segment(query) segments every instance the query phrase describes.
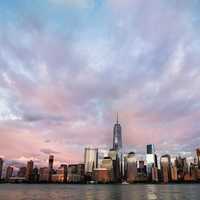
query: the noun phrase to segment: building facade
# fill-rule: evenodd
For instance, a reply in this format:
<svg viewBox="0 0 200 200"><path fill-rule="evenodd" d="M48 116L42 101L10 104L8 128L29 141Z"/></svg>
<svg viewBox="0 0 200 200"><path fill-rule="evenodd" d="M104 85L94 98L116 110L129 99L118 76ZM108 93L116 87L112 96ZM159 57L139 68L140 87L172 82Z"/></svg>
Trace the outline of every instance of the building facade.
<svg viewBox="0 0 200 200"><path fill-rule="evenodd" d="M92 173L95 167L96 169L98 166L98 149L96 148L85 148L84 157L85 170L85 174Z"/></svg>
<svg viewBox="0 0 200 200"><path fill-rule="evenodd" d="M0 181L2 177L3 167L3 160L4 159L0 158Z"/></svg>

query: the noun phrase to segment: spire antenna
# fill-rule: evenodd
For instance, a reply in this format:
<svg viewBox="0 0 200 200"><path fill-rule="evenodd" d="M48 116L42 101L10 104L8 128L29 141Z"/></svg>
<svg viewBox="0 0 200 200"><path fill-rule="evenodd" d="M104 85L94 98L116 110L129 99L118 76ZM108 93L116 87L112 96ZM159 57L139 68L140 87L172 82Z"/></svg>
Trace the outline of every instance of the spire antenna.
<svg viewBox="0 0 200 200"><path fill-rule="evenodd" d="M118 111L117 113L117 125L118 123Z"/></svg>

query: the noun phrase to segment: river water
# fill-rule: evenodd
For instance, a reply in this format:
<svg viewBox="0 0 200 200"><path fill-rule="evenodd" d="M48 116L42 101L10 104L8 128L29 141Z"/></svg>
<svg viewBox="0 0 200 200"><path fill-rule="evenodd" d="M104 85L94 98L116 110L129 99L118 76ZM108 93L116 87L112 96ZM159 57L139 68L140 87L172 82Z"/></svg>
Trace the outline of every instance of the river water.
<svg viewBox="0 0 200 200"><path fill-rule="evenodd" d="M53 184L49 185L37 184L0 184L0 200L158 200L156 199L163 200L200 200L200 184L191 184L183 185L185 184L177 185L137 185L63 185Z"/></svg>

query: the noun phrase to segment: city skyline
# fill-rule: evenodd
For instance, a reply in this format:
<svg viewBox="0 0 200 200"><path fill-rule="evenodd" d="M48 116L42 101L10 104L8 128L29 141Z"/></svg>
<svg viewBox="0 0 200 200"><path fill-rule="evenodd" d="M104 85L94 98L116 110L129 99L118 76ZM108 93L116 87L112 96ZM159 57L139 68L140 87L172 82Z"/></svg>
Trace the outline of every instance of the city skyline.
<svg viewBox="0 0 200 200"><path fill-rule="evenodd" d="M167 154L174 155L180 154L187 158L194 157L195 149L199 147L200 139L200 127L198 123L200 116L200 65L199 54L200 50L199 29L200 18L199 14L200 2L194 0L172 1L157 0L149 3L145 0L35 0L26 1L8 0L0 2L0 128L0 157L18 164L32 160L39 165L44 165L47 160L47 155L52 154L57 157L55 165L65 162L78 162L83 160L83 149L91 145L96 148L110 148L113 140L113 125L116 120L116 113L119 112L119 119L123 132L122 136L123 146L127 152L134 151L137 155L145 156L146 152L144 147L148 144L155 144L157 152L161 155Z"/></svg>

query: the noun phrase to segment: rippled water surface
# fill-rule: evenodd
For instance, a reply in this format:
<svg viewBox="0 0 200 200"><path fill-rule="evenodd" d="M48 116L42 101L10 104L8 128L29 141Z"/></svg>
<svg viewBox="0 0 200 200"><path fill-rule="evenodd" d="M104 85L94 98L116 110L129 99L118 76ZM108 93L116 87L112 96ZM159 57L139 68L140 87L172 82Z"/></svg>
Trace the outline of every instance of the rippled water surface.
<svg viewBox="0 0 200 200"><path fill-rule="evenodd" d="M200 185L197 184L193 185L131 185L37 185L19 184L21 185L11 184L0 184L0 200L56 200L60 199L71 200L82 200L80 199L89 200L154 200L158 199L167 200L200 200Z"/></svg>

